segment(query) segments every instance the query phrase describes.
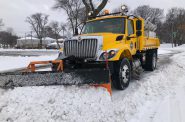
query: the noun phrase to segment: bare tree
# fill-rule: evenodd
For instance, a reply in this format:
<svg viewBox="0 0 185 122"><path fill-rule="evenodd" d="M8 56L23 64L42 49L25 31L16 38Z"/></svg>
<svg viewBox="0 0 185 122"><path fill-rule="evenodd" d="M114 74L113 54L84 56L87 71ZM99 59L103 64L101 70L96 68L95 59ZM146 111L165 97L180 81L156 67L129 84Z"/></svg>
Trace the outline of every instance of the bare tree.
<svg viewBox="0 0 185 122"><path fill-rule="evenodd" d="M55 38L57 42L58 47L60 48L60 46L58 40L60 36L60 32L63 31L63 35L64 35L64 31L67 29L65 27L67 26L64 24L62 22L60 26L59 22L55 21L54 21L50 23L50 26L52 30L55 34Z"/></svg>
<svg viewBox="0 0 185 122"><path fill-rule="evenodd" d="M157 8L153 8L147 5L142 5L144 6L140 6L136 8L133 12L133 14L134 14L141 17L146 20L150 21L151 23L156 24L158 23L163 19L164 15L164 10Z"/></svg>
<svg viewBox="0 0 185 122"><path fill-rule="evenodd" d="M169 9L166 16L165 21L160 23L159 25L158 23L158 34L160 38L163 42L170 43L172 43L172 47L175 46L185 44L185 34L184 36L185 30L185 9L179 8L175 8L177 7Z"/></svg>
<svg viewBox="0 0 185 122"><path fill-rule="evenodd" d="M176 47L176 40L174 40L174 37L173 32L177 31L175 30L177 29L173 27L175 27L177 23L176 24L177 20L175 19L177 19L179 11L178 8L173 8L169 10L166 16L166 20L165 23L166 27L164 28L168 29L166 31L167 35L166 36L167 38L166 39L171 41L172 45L172 48L174 44Z"/></svg>
<svg viewBox="0 0 185 122"><path fill-rule="evenodd" d="M146 20L148 20L146 19L152 15L150 6L146 5L142 5L144 6L140 6L136 8L133 12L133 14L134 14L141 17Z"/></svg>
<svg viewBox="0 0 185 122"><path fill-rule="evenodd" d="M46 36L51 38L55 38L55 34L50 26L51 25L47 25L45 28L45 34Z"/></svg>
<svg viewBox="0 0 185 122"><path fill-rule="evenodd" d="M106 5L108 1L109 0L100 0L101 3L96 7L94 2L92 1L94 0L82 0L83 4L85 5L86 11L86 15L88 18L88 13L92 11L92 15L93 16L89 17L89 19L94 18L103 10Z"/></svg>
<svg viewBox="0 0 185 122"><path fill-rule="evenodd" d="M166 26L164 27L168 30L166 30L168 35L166 35L166 38L170 40L171 40L172 43L176 46L177 44L180 45L184 43L185 43L185 34L184 36L185 30L185 9L179 8L173 8L168 11L165 23ZM171 39L168 38L170 37Z"/></svg>
<svg viewBox="0 0 185 122"><path fill-rule="evenodd" d="M63 9L66 13L68 17L68 20L70 24L70 26L73 32L74 35L75 33L75 28L79 27L78 26L81 22L83 20L82 17L84 13L85 12L81 12L85 9L83 9L83 4L81 0L55 0L56 2L53 8L56 9Z"/></svg>
<svg viewBox="0 0 185 122"><path fill-rule="evenodd" d="M19 38L15 35L14 35L11 33L5 31L1 31L0 34L0 44L4 45L3 46L3 48L5 48L12 47L16 45L16 40Z"/></svg>
<svg viewBox="0 0 185 122"><path fill-rule="evenodd" d="M45 28L48 22L48 15L46 15L42 13L37 13L32 15L28 17L27 16L26 22L28 22L31 26L31 27L36 34L40 41L39 45L37 46L40 48L42 48L43 43L42 45L42 39L45 35Z"/></svg>
<svg viewBox="0 0 185 122"><path fill-rule="evenodd" d="M63 32L63 38L65 35L65 33L67 25L63 23L61 23L61 28Z"/></svg>
<svg viewBox="0 0 185 122"><path fill-rule="evenodd" d="M183 45L181 44L185 43L185 34L184 36L185 30L185 9L179 9L179 13L177 19L177 31L173 34L177 34L173 36L177 36L175 37L179 39L177 39L177 44L179 45Z"/></svg>
<svg viewBox="0 0 185 122"><path fill-rule="evenodd" d="M150 25L146 26L147 24L145 26L148 31L151 29L149 29L151 25L151 27L153 32L154 31L155 31L159 38L162 40L162 38L164 35L163 36L164 30L162 29L163 27L163 23L162 21L164 17L164 10L159 8L153 8L147 5L142 5L144 6L140 6L135 9L132 13L133 14L141 17L146 20L146 22L150 24Z"/></svg>
<svg viewBox="0 0 185 122"><path fill-rule="evenodd" d="M0 30L3 25L4 27L3 21L4 20L0 19Z"/></svg>
<svg viewBox="0 0 185 122"><path fill-rule="evenodd" d="M13 28L9 27L6 29L7 32L13 34L14 32Z"/></svg>

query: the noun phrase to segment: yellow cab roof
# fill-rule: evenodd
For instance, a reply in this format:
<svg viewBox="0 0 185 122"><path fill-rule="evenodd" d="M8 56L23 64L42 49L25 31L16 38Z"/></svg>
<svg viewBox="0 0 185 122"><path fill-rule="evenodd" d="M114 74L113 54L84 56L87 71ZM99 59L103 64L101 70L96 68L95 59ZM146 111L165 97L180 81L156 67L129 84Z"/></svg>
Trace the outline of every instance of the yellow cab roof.
<svg viewBox="0 0 185 122"><path fill-rule="evenodd" d="M112 18L126 18L128 16L117 16L112 15L108 16L104 16L95 18L95 19L89 20L86 22L90 22L100 20Z"/></svg>

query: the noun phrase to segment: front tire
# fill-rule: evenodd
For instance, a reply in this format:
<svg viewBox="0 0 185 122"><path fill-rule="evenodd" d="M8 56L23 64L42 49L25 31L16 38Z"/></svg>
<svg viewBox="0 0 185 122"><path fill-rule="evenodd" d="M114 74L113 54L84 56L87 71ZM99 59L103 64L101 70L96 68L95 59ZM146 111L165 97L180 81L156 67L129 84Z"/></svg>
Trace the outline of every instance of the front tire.
<svg viewBox="0 0 185 122"><path fill-rule="evenodd" d="M119 90L123 90L127 88L129 85L129 83L131 79L131 68L130 63L128 59L124 58L122 61L118 62L115 63L113 67L114 71L112 75L113 84L115 88Z"/></svg>

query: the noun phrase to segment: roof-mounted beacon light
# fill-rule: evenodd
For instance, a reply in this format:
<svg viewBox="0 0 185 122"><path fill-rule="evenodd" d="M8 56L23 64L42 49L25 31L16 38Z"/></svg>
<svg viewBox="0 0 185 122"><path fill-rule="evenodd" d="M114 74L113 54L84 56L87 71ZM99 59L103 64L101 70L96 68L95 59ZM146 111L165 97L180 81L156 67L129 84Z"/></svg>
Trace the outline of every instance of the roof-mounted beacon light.
<svg viewBox="0 0 185 122"><path fill-rule="evenodd" d="M109 10L105 10L104 13L106 15L110 14Z"/></svg>
<svg viewBox="0 0 185 122"><path fill-rule="evenodd" d="M125 10L127 6L126 5L122 5L121 8L121 10Z"/></svg>
<svg viewBox="0 0 185 122"><path fill-rule="evenodd" d="M88 14L88 16L92 16L93 15L93 11L90 11Z"/></svg>
<svg viewBox="0 0 185 122"><path fill-rule="evenodd" d="M123 13L123 14L128 13L128 7L126 5L122 5L121 8L121 9Z"/></svg>

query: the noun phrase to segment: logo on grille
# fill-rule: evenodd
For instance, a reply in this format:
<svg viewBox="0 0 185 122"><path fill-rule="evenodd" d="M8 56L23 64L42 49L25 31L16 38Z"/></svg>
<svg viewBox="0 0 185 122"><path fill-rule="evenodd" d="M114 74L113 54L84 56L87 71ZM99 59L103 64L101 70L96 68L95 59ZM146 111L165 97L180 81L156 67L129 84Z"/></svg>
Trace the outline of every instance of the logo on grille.
<svg viewBox="0 0 185 122"><path fill-rule="evenodd" d="M79 35L78 40L79 44L82 40L82 39Z"/></svg>

